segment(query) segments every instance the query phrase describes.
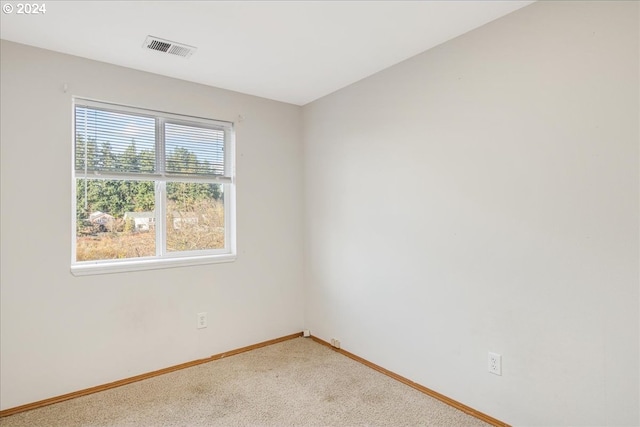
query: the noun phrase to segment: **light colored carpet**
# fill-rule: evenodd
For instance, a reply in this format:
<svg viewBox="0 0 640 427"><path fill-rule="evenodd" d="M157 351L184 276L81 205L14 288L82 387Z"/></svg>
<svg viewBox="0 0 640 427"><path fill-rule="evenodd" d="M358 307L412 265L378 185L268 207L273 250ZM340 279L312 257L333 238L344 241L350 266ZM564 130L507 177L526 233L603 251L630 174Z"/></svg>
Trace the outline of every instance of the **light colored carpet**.
<svg viewBox="0 0 640 427"><path fill-rule="evenodd" d="M483 422L369 368L309 339L297 338L291 340L113 389L0 419L1 427L36 426L50 427L97 426L487 426Z"/></svg>

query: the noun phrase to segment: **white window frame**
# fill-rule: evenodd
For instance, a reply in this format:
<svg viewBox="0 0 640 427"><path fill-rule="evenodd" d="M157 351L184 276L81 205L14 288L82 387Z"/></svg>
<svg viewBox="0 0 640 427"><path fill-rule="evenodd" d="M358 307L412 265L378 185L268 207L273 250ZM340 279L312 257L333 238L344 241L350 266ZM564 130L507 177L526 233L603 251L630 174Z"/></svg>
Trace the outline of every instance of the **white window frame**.
<svg viewBox="0 0 640 427"><path fill-rule="evenodd" d="M147 270L227 262L233 262L237 258L236 241L235 155L235 131L233 122L222 121L163 112L74 97L72 104L72 208L71 212L72 230L72 243L71 274L78 276ZM155 187L156 255L150 257L130 258L119 260L103 260L77 261L76 209L77 205L76 188L76 179L82 178L76 174L75 152L76 148L75 111L77 105L97 108L122 113L130 113L156 118L156 133L163 136L156 137L156 164L160 169L151 174L111 174L107 172L91 173L95 178L154 181ZM171 252L166 252L166 182L194 182L219 183L223 185L223 196L225 223L225 248L219 249ZM164 123L209 127L218 128L223 127L225 132L225 176L203 179L166 174L164 170L164 160L157 157L164 155L164 136L161 131Z"/></svg>

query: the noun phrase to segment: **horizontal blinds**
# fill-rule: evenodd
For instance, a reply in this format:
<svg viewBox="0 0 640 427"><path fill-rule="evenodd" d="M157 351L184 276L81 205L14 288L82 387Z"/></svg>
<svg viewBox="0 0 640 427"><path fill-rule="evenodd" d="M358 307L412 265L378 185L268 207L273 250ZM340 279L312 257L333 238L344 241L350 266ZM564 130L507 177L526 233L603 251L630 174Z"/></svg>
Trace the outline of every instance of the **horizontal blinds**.
<svg viewBox="0 0 640 427"><path fill-rule="evenodd" d="M206 176L225 176L225 157L224 153L225 143L225 133L224 129L211 128L166 122L164 128L165 164L165 173L172 174Z"/></svg>
<svg viewBox="0 0 640 427"><path fill-rule="evenodd" d="M103 109L77 105L75 109L75 167L77 173L89 173L110 172L131 174L140 173L153 173L157 171L156 162L156 149L155 118L141 115L130 114Z"/></svg>
<svg viewBox="0 0 640 427"><path fill-rule="evenodd" d="M225 180L229 178L225 149L231 126L227 123L195 118L191 121L182 119L172 115L156 115L143 109L138 115L137 109L126 107L118 107L91 101L83 101L75 105L75 167L77 175L130 176L172 175L176 180L221 179Z"/></svg>

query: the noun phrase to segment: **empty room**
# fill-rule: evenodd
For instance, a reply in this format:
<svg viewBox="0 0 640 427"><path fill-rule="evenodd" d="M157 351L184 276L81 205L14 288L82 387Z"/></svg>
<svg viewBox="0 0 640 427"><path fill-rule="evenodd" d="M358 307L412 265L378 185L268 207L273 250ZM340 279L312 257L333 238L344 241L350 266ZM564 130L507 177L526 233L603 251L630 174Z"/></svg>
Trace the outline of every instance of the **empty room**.
<svg viewBox="0 0 640 427"><path fill-rule="evenodd" d="M640 1L506 1L3 1L0 16L0 426L293 426L398 425L640 426Z"/></svg>

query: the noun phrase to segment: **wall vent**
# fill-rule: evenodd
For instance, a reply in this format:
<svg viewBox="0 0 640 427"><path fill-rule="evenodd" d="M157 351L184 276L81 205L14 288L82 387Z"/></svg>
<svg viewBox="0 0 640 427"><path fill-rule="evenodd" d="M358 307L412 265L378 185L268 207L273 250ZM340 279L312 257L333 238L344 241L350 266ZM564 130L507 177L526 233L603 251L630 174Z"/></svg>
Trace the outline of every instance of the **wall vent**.
<svg viewBox="0 0 640 427"><path fill-rule="evenodd" d="M197 48L192 46L187 45L166 40L157 37L151 36L147 36L143 47L152 50L163 53L167 53L173 55L188 58L195 52Z"/></svg>

